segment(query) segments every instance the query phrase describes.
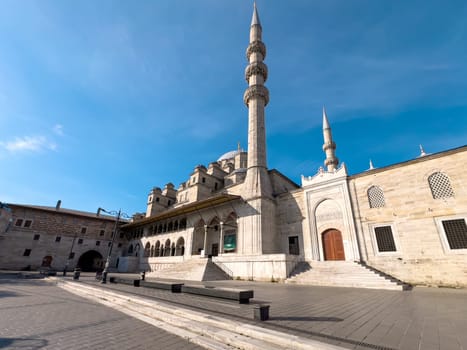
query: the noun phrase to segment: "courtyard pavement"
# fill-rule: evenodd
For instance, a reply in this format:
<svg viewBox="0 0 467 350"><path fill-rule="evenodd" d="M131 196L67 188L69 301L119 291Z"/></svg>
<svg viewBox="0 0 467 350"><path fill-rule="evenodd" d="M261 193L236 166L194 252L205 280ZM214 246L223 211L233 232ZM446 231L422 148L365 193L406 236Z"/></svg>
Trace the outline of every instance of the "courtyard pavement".
<svg viewBox="0 0 467 350"><path fill-rule="evenodd" d="M112 309L79 297L41 279L18 279L15 274L4 274L0 271L0 349L42 350L49 349L59 350L94 349L161 349L176 350L180 349L197 350L202 348L170 333L164 331Z"/></svg>
<svg viewBox="0 0 467 350"><path fill-rule="evenodd" d="M467 290L417 287L410 291L391 291L366 289L323 287L241 281L222 281L199 283L206 285L253 289L255 296L249 305L242 305L229 301L185 294L173 294L167 291L116 284L101 285L91 274L83 274L78 282L123 293L141 296L164 303L226 318L351 349L411 350L452 349L467 349ZM182 339L115 311L72 295L52 285L36 280L13 280L0 279L0 348L15 348L14 344L25 344L29 341L38 342L36 347L15 347L25 349L76 349L85 348L130 349L134 348L169 349L198 349L198 347ZM271 305L270 320L263 322L253 320L253 306L258 303ZM138 278L138 274L124 276ZM185 284L197 284L191 281Z"/></svg>
<svg viewBox="0 0 467 350"><path fill-rule="evenodd" d="M224 317L323 342L351 349L411 350L415 349L426 350L436 349L449 350L467 349L467 289L455 289L417 287L410 291L394 291L352 288L321 287L274 283L239 281L232 280L228 281L203 282L183 281L187 284L198 284L253 289L255 297L248 306L233 302L186 294L173 294L167 291L113 284L102 285L92 277L83 277L81 282L137 295L206 313ZM270 320L262 322L253 320L253 308L255 304L270 304ZM140 275L125 275L138 279Z"/></svg>

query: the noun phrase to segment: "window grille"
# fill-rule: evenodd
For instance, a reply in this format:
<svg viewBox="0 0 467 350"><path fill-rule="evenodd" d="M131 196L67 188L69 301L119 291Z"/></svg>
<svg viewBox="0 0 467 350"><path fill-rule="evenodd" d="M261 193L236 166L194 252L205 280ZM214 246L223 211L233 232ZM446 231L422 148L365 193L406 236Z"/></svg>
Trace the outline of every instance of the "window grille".
<svg viewBox="0 0 467 350"><path fill-rule="evenodd" d="M31 252L31 249L25 249L23 253L23 256L30 256Z"/></svg>
<svg viewBox="0 0 467 350"><path fill-rule="evenodd" d="M450 249L467 249L467 227L466 223L464 219L456 219L454 220L450 220L442 221L442 223Z"/></svg>
<svg viewBox="0 0 467 350"><path fill-rule="evenodd" d="M385 207L385 201L384 194L381 188L380 188L376 186L373 186L369 188L367 192L370 208L376 208Z"/></svg>
<svg viewBox="0 0 467 350"><path fill-rule="evenodd" d="M394 239L391 226L382 226L380 227L375 227L374 229L379 253L380 252L395 252L396 248Z"/></svg>
<svg viewBox="0 0 467 350"><path fill-rule="evenodd" d="M434 199L439 199L453 197L454 193L451 186L449 178L444 174L440 172L435 172L428 177L428 182Z"/></svg>

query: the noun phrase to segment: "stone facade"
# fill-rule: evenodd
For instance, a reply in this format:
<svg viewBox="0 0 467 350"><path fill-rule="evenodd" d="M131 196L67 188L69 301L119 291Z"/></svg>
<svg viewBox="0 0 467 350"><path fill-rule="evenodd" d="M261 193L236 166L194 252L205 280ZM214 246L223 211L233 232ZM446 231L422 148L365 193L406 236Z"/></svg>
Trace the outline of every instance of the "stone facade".
<svg viewBox="0 0 467 350"><path fill-rule="evenodd" d="M74 269L77 265L86 270L101 269L108 254L116 218L61 208L59 201L56 207L47 207L12 204L8 204L6 208L1 208L0 223L0 268L5 269L17 270L30 269L34 270L48 268L55 270ZM112 268L116 265L118 256L127 249L125 244L126 239L118 234L115 240L111 263Z"/></svg>
<svg viewBox="0 0 467 350"><path fill-rule="evenodd" d="M454 223L465 223L467 216L467 146L452 150L422 157L406 162L352 176L349 179L358 232L363 242L362 257L370 265L408 282L441 285L467 285L467 251L465 231L463 243L459 242L451 249L442 222L453 220L461 220ZM391 251L381 251L375 236L375 228L383 226L391 228L395 246ZM431 184L443 190L438 198L434 198L429 179L435 174L443 174L442 179L446 182L438 182ZM377 197L384 198L383 202L369 203L375 193L369 189L378 187ZM462 239L460 234L457 239Z"/></svg>
<svg viewBox="0 0 467 350"><path fill-rule="evenodd" d="M323 107L323 138L324 166L313 176L302 176L301 187L276 170L267 170L265 108L269 101L269 93L264 84L269 73L264 62L267 48L262 41L262 29L255 6L251 25L245 76L248 86L244 95L244 101L248 108L248 152L239 149L226 153L207 167L198 165L186 181L176 191L170 183L162 190L156 187L149 195L146 217L124 227L131 239L125 266L147 270L150 275L165 277L163 271L193 259L207 259L212 257L212 261L233 278L261 280L283 280L288 278L298 262L325 263L331 261L361 262L408 283L459 286L467 286L467 229L465 225L467 215L466 176L467 147L422 157L402 163L349 176L345 164L340 164L335 152L337 148L326 112ZM430 189L430 183L437 183L442 189L434 189ZM448 240L445 225L455 237Z"/></svg>

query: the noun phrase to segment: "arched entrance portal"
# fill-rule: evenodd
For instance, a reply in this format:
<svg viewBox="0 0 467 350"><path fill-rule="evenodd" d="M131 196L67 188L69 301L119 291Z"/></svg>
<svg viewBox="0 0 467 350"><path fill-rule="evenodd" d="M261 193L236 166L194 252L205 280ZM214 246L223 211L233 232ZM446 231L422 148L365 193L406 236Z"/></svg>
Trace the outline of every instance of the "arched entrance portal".
<svg viewBox="0 0 467 350"><path fill-rule="evenodd" d="M345 255L342 238L342 235L340 231L335 229L330 229L323 232L322 237L323 246L324 254L324 260L345 260Z"/></svg>
<svg viewBox="0 0 467 350"><path fill-rule="evenodd" d="M52 256L45 256L42 260L41 268L42 267L51 267L52 260L53 260Z"/></svg>
<svg viewBox="0 0 467 350"><path fill-rule="evenodd" d="M102 268L103 267L103 263L102 256L99 252L92 250L86 252L81 255L78 261L77 267L81 268L82 271L92 272Z"/></svg>

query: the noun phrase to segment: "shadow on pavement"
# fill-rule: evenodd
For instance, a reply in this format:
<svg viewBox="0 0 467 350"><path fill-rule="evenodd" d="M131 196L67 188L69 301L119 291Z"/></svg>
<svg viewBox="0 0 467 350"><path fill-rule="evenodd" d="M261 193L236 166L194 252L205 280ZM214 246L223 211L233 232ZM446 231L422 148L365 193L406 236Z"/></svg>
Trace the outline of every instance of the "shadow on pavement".
<svg viewBox="0 0 467 350"><path fill-rule="evenodd" d="M0 348L11 348L27 350L33 350L40 349L48 345L48 341L44 339L30 338L0 338Z"/></svg>
<svg viewBox="0 0 467 350"><path fill-rule="evenodd" d="M278 317L272 317L268 318L271 320L290 321L305 321L334 322L341 322L345 320L340 318L334 317L310 317L290 316L280 316Z"/></svg>

